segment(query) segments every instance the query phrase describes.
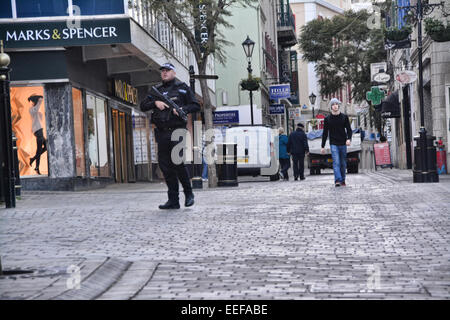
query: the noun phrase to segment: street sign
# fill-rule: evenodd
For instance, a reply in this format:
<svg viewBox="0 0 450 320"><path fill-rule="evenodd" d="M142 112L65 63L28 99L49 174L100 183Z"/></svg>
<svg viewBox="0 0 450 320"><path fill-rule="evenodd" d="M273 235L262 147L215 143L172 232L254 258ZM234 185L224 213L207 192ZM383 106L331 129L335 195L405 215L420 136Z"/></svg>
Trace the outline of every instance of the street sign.
<svg viewBox="0 0 450 320"><path fill-rule="evenodd" d="M276 101L280 99L289 99L291 96L291 91L290 84L284 84L280 85L275 85L269 86L269 96L270 100L274 100Z"/></svg>
<svg viewBox="0 0 450 320"><path fill-rule="evenodd" d="M404 71L397 73L397 74L395 78L396 80L397 81L402 84L409 84L415 82L417 79L417 75L415 72L411 71Z"/></svg>
<svg viewBox="0 0 450 320"><path fill-rule="evenodd" d="M281 115L285 114L285 108L283 104L274 104L269 106L269 114L272 115L276 115L281 114Z"/></svg>
<svg viewBox="0 0 450 320"><path fill-rule="evenodd" d="M374 106L380 105L385 96L385 93L375 86L376 87L372 87L372 90L366 94L366 98L369 102L370 100Z"/></svg>
<svg viewBox="0 0 450 320"><path fill-rule="evenodd" d="M216 75L192 75L191 77L195 79L199 79L216 80L220 78Z"/></svg>

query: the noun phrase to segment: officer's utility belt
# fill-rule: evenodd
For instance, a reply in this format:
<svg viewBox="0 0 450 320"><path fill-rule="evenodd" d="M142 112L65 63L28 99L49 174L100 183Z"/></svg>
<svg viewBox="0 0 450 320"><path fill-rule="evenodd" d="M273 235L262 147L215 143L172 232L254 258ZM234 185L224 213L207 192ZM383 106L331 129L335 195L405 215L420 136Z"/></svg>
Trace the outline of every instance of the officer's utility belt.
<svg viewBox="0 0 450 320"><path fill-rule="evenodd" d="M162 132L172 132L178 129L186 129L183 127L166 127L162 128L156 128L157 131Z"/></svg>

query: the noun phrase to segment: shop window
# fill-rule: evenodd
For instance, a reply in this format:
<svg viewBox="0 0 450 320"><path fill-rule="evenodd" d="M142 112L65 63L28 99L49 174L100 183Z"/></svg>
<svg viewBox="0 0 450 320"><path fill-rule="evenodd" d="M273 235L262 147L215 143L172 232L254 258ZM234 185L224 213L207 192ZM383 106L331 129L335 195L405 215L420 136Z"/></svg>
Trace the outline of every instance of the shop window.
<svg viewBox="0 0 450 320"><path fill-rule="evenodd" d="M108 157L107 138L107 129L106 104L106 100L88 94L86 97L86 105L88 120L88 138L89 162L89 167L90 175L94 177L96 176L109 177L110 173Z"/></svg>
<svg viewBox="0 0 450 320"><path fill-rule="evenodd" d="M81 15L93 15L114 14L124 14L124 0L73 0L73 5L77 5L81 11Z"/></svg>
<svg viewBox="0 0 450 320"><path fill-rule="evenodd" d="M0 18L12 18L12 14L11 1L7 0L2 0L4 1L0 1Z"/></svg>
<svg viewBox="0 0 450 320"><path fill-rule="evenodd" d="M134 163L137 165L143 164L147 164L149 160L148 157L148 146L147 139L148 135L147 133L149 129L148 126L146 117L135 114L133 114L133 132L134 154Z"/></svg>
<svg viewBox="0 0 450 320"><path fill-rule="evenodd" d="M68 10L68 1L64 0L16 0L17 18L30 17L38 17L61 16L68 16L67 8Z"/></svg>
<svg viewBox="0 0 450 320"><path fill-rule="evenodd" d="M77 176L86 176L85 155L84 129L83 110L82 93L80 89L72 88L73 109L74 123L75 144L76 154L76 168Z"/></svg>
<svg viewBox="0 0 450 320"><path fill-rule="evenodd" d="M44 98L44 88L41 86L33 86L31 87L12 87L10 92L11 104L12 128L17 140L17 146L19 165L19 171L21 176L29 176L48 175L48 162L46 124Z"/></svg>

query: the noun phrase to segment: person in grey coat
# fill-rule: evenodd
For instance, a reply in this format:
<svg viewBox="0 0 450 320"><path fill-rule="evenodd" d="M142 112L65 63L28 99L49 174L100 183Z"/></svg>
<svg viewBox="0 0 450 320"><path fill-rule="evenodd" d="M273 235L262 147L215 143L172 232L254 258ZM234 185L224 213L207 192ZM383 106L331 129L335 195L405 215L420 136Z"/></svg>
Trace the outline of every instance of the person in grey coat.
<svg viewBox="0 0 450 320"><path fill-rule="evenodd" d="M297 181L299 177L301 180L305 180L304 173L304 161L305 155L309 153L309 147L307 137L304 131L304 124L299 123L296 130L290 134L288 141L287 149L288 153L292 155L293 161L294 179Z"/></svg>

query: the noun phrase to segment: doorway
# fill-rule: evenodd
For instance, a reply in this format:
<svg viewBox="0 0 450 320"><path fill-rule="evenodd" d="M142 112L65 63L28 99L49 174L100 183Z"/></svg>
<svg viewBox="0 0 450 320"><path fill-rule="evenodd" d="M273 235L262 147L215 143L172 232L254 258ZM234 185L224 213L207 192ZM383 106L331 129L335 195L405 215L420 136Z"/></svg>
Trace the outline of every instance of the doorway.
<svg viewBox="0 0 450 320"><path fill-rule="evenodd" d="M117 183L127 183L134 178L130 176L132 162L129 161L129 145L128 141L127 128L127 120L129 116L124 112L112 108L113 135L114 154L115 174L115 179Z"/></svg>

